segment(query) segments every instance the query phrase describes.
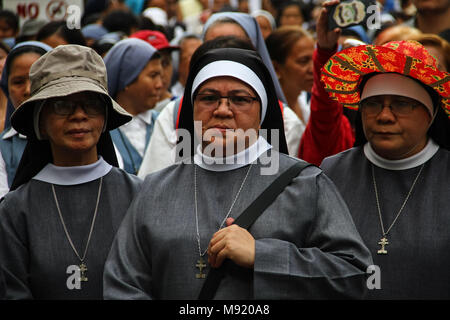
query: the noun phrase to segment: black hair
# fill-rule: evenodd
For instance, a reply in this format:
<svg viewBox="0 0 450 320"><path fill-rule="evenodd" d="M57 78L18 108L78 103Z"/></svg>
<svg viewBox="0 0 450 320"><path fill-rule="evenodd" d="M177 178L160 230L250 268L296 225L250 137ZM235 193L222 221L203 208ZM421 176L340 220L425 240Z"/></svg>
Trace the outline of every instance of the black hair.
<svg viewBox="0 0 450 320"><path fill-rule="evenodd" d="M450 120L441 106L441 97L435 90L416 79L411 77L407 77L415 81L423 87L431 97L434 110L436 114L432 124L428 130L428 136L432 138L437 144L450 151ZM360 107L357 115L355 119L355 141L354 146L360 146L365 144L367 140L364 134ZM371 77L380 74L378 73L371 73L368 75L364 76L359 86L360 94L365 84Z"/></svg>
<svg viewBox="0 0 450 320"><path fill-rule="evenodd" d="M290 0L288 1L283 1L279 7L278 13L276 19L276 25L280 27L280 20L283 13L286 8L292 6L297 6L299 9L305 22L310 20L310 12L314 6L311 8L304 3L303 1L297 0Z"/></svg>
<svg viewBox="0 0 450 320"><path fill-rule="evenodd" d="M66 42L70 44L74 44L86 46L86 41L81 31L81 30L75 28L71 29L68 28L65 21L52 21L43 26L38 32L36 36L36 41L42 41L56 33L63 38Z"/></svg>
<svg viewBox="0 0 450 320"><path fill-rule="evenodd" d="M99 13L93 13L83 17L83 18L81 22L83 27L84 26L91 24L94 24L101 19L101 14Z"/></svg>
<svg viewBox="0 0 450 320"><path fill-rule="evenodd" d="M164 26L156 24L150 19L146 17L142 16L139 16L139 30L147 30L158 31L162 33L166 36L167 39L171 39L168 37L170 36L168 31Z"/></svg>
<svg viewBox="0 0 450 320"><path fill-rule="evenodd" d="M0 10L0 19L4 19L8 26L10 26L16 33L19 29L19 19L17 15L13 12L9 10Z"/></svg>
<svg viewBox="0 0 450 320"><path fill-rule="evenodd" d="M103 20L103 26L110 32L115 32L120 31L124 33L128 36L132 33L132 28L139 28L139 22L137 18L133 13L120 10L114 10L105 16Z"/></svg>
<svg viewBox="0 0 450 320"><path fill-rule="evenodd" d="M108 41L108 39L99 39L101 40L97 40L91 45L92 49L96 51L100 56L104 57L105 54L113 47L116 42L117 41Z"/></svg>

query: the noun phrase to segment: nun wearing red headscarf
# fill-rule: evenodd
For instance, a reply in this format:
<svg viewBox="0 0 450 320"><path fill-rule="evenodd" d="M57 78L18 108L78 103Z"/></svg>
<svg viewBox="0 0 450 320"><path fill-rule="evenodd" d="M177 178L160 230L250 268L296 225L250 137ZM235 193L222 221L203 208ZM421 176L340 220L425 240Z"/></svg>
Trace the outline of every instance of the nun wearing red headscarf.
<svg viewBox="0 0 450 320"><path fill-rule="evenodd" d="M366 45L346 49L333 55L322 69L322 81L331 98L347 107L358 110L355 128L355 147L324 160L320 166L337 186L348 206L358 229L370 251L378 268L372 282L368 297L372 299L450 299L450 275L447 268L450 263L450 234L447 229L450 222L450 207L448 199L450 192L450 74L438 69L436 60L422 45L414 41L393 41L380 46Z"/></svg>

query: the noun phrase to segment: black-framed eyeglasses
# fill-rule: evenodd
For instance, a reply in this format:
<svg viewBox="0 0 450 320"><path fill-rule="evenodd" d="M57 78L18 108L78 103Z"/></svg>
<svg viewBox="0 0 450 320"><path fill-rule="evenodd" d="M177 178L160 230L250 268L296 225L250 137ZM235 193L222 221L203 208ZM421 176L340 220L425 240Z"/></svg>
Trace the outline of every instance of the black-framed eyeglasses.
<svg viewBox="0 0 450 320"><path fill-rule="evenodd" d="M250 96L237 94L235 95L222 96L218 94L210 93L205 93L203 94L198 94L195 98L196 103L201 107L212 108L216 108L219 106L221 99L227 99L228 105L240 109L244 109L251 106L254 101L258 101L258 98Z"/></svg>
<svg viewBox="0 0 450 320"><path fill-rule="evenodd" d="M94 98L90 98L82 101L66 100L58 100L48 101L46 104L50 107L52 112L57 115L64 116L68 116L73 114L78 106L81 107L84 112L89 116L96 116L101 114L105 114L106 104L102 99Z"/></svg>
<svg viewBox="0 0 450 320"><path fill-rule="evenodd" d="M410 114L418 107L422 106L422 104L416 100L403 97L399 98L393 98L387 107L389 107L392 113L396 115L405 116ZM370 97L361 101L360 104L361 111L370 116L376 116L384 109L385 105L383 98L375 97Z"/></svg>

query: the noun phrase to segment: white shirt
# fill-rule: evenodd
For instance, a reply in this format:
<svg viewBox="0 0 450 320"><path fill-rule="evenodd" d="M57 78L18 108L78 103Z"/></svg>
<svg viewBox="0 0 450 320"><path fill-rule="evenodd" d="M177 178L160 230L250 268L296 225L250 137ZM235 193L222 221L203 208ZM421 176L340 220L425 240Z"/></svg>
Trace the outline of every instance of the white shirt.
<svg viewBox="0 0 450 320"><path fill-rule="evenodd" d="M298 97L297 100L299 104L303 116L303 120L306 127L307 122L308 123L311 111L310 108L310 101L308 101L307 97L307 93L306 91L302 91Z"/></svg>
<svg viewBox="0 0 450 320"><path fill-rule="evenodd" d="M184 94L184 87L178 80L171 88L171 92L174 96L178 97L182 97Z"/></svg>
<svg viewBox="0 0 450 320"><path fill-rule="evenodd" d="M132 120L125 124L120 127L119 129L127 138L139 154L143 156L145 151L146 145L146 139L147 125L150 125L152 122L152 108L146 111L135 116L133 116Z"/></svg>
<svg viewBox="0 0 450 320"><path fill-rule="evenodd" d="M4 196L5 194L9 192L8 179L6 168L6 165L2 155L0 153L0 198ZM14 128L10 128L5 134L2 138L3 139L8 139L16 135L20 136L18 137L26 140L26 136L19 134L18 133Z"/></svg>

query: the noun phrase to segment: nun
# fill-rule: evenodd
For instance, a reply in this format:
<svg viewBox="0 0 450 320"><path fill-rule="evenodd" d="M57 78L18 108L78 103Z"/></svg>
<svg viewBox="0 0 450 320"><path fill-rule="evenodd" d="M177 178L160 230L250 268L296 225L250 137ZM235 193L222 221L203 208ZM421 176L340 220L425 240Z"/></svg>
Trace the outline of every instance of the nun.
<svg viewBox="0 0 450 320"><path fill-rule="evenodd" d="M323 160L321 166L326 174L333 180L347 203L356 225L379 268L378 280L373 283L368 298L375 299L450 299L450 275L447 268L450 263L450 235L448 228L450 217L449 195L450 189L450 74L437 68L437 61L420 43L413 41L392 41L381 46L365 45L347 49L333 55L322 70L322 80L331 98L350 108L358 109L355 147Z"/></svg>
<svg viewBox="0 0 450 320"><path fill-rule="evenodd" d="M115 146L118 150L123 163L123 170L136 175L140 168L143 156L146 150L152 134L155 121L159 113L153 109L163 94L163 70L160 53L151 45L142 39L130 38L118 42L109 50L104 59L107 70L109 94L129 113L133 116L131 121L117 129L112 131L111 135Z"/></svg>
<svg viewBox="0 0 450 320"><path fill-rule="evenodd" d="M24 101L29 98L30 92L29 76L28 75L31 65L41 56L52 49L49 45L36 41L27 41L18 44L11 50L6 59L0 82L1 88L5 94L7 101L6 114L3 132L0 135L0 198L8 192L13 180L27 141L25 136L18 133L15 129L11 127L10 118L15 109Z"/></svg>
<svg viewBox="0 0 450 320"><path fill-rule="evenodd" d="M107 94L106 68L101 57L90 48L76 45L64 45L56 48L39 58L30 68L31 95L13 114L11 120L13 128L29 138L10 191L0 204L0 268L4 274L6 286L6 299L102 299L102 285L103 267L114 236L134 196L140 190L141 180L116 167L117 161L109 132L132 118Z"/></svg>
<svg viewBox="0 0 450 320"><path fill-rule="evenodd" d="M355 228L344 202L329 179L316 167L288 156L281 111L270 72L255 51L234 48L211 49L203 54L195 53L192 59L180 116L179 136L183 130L183 162L147 176L140 193L133 202L115 238L104 272L104 298L109 299L197 299L208 278L221 269L223 276L216 289L199 298L230 299L282 299L361 298L366 290L365 272L372 259ZM290 183L260 211L259 217L248 227L241 223L241 213L273 183L293 165L300 165L302 170L288 179ZM273 134L263 134L264 130Z"/></svg>
<svg viewBox="0 0 450 320"><path fill-rule="evenodd" d="M223 12L214 14L210 17L204 27L202 37L205 42L224 36L234 36L250 42L261 57L265 65L268 69L275 89L277 98L282 112L289 155L293 156L297 155L301 137L305 128L305 126L292 109L286 105L286 99L284 94L280 85L269 54L256 19L248 14L235 12ZM181 103L180 99L169 103L159 115L155 125L155 129L147 151L144 155L140 171L137 176L143 178L148 174L164 168L174 163L175 159L173 155L176 147L176 138L175 130L178 129L177 124L173 119L178 119L179 107Z"/></svg>

